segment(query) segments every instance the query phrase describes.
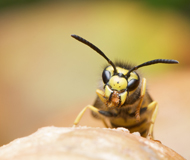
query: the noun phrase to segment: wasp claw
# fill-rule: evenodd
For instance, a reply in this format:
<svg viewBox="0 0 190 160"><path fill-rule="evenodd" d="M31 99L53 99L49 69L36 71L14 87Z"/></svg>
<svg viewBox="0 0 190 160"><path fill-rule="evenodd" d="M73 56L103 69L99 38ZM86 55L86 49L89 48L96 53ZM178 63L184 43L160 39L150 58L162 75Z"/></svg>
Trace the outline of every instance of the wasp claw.
<svg viewBox="0 0 190 160"><path fill-rule="evenodd" d="M72 127L72 128L76 128L78 126L74 124Z"/></svg>

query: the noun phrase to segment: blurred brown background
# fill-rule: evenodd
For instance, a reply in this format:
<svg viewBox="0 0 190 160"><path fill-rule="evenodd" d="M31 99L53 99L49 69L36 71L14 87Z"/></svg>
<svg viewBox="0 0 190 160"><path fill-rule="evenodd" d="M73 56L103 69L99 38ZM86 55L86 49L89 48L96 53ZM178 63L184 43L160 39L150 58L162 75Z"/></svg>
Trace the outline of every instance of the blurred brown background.
<svg viewBox="0 0 190 160"><path fill-rule="evenodd" d="M190 126L190 106L189 102L190 76L190 26L189 1L177 1L169 3L169 1L165 1L155 4L145 0L140 3L128 1L74 1L70 2L64 1L17 1L21 3L9 0L0 2L0 145L4 145L17 138L29 135L41 127L53 125L62 127L67 126L72 126L74 120L79 111L88 104L92 104L96 96L95 91L102 72L102 68L106 62L104 59L88 47L70 37L71 34L77 34L85 38L93 43L101 49L111 60L120 59L125 60L137 64L153 59L160 58L165 58L180 60L180 65L155 65L141 69L142 74L147 78L149 91L152 96L159 104L159 111L155 126L155 138L174 150L186 158L190 160L190 140L189 136ZM103 127L102 123L95 120L91 117L88 111L83 118L80 124L90 126L98 126Z"/></svg>

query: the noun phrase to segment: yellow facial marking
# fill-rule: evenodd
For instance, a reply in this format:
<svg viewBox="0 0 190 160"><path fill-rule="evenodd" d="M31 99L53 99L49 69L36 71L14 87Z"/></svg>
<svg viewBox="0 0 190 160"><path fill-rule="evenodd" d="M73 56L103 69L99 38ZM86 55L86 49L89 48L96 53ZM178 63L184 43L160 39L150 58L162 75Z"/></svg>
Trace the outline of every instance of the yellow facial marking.
<svg viewBox="0 0 190 160"><path fill-rule="evenodd" d="M121 105L123 105L126 100L127 96L127 92L126 91L120 94L121 100Z"/></svg>
<svg viewBox="0 0 190 160"><path fill-rule="evenodd" d="M115 76L111 77L108 84L111 86L111 89L114 89L118 91L122 90L127 88L127 80L125 78L117 76L116 74Z"/></svg>
<svg viewBox="0 0 190 160"><path fill-rule="evenodd" d="M108 98L109 98L112 92L113 92L106 84L105 89L105 97Z"/></svg>
<svg viewBox="0 0 190 160"><path fill-rule="evenodd" d="M131 71L130 76L128 79L129 82L131 79L135 79L138 80L138 78L137 74L136 74L132 72Z"/></svg>

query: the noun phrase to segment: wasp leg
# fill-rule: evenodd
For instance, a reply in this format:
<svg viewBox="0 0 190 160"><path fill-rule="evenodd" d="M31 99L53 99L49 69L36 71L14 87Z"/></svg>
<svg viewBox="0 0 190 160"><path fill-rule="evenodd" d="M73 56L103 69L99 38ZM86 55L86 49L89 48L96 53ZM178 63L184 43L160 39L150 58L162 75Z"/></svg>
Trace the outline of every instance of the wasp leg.
<svg viewBox="0 0 190 160"><path fill-rule="evenodd" d="M140 121L140 109L142 105L143 99L145 94L146 88L146 80L144 77L142 80L141 92L140 95L140 100L135 113L135 117L137 121Z"/></svg>
<svg viewBox="0 0 190 160"><path fill-rule="evenodd" d="M99 110L100 109L98 109L95 107L91 105L86 106L80 113L79 113L74 122L74 126L76 126L79 122L83 115L87 109L88 108L94 112L98 114L99 114L101 119L105 126L105 127L109 128L108 127L107 123L106 123L104 118L100 115Z"/></svg>
<svg viewBox="0 0 190 160"><path fill-rule="evenodd" d="M152 112L152 117L151 115L150 124L151 122L147 136L148 139L153 139L151 140L155 139L153 137L153 129L154 125L158 110L158 106L156 101L151 102L148 106L147 109L148 110L151 112Z"/></svg>

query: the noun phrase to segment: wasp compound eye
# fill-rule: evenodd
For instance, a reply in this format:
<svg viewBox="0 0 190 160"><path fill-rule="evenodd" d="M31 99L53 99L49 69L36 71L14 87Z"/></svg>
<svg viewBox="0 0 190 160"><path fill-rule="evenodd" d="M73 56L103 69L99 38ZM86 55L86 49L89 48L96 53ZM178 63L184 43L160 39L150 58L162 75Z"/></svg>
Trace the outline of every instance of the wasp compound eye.
<svg viewBox="0 0 190 160"><path fill-rule="evenodd" d="M102 77L104 84L108 83L109 79L111 78L111 74L108 70L104 70L102 74Z"/></svg>
<svg viewBox="0 0 190 160"><path fill-rule="evenodd" d="M139 84L140 80L139 82L139 79L131 79L128 83L127 89L129 90L127 91L131 91L136 89Z"/></svg>

